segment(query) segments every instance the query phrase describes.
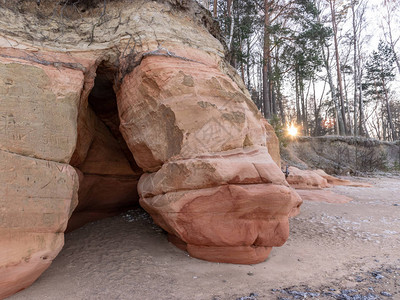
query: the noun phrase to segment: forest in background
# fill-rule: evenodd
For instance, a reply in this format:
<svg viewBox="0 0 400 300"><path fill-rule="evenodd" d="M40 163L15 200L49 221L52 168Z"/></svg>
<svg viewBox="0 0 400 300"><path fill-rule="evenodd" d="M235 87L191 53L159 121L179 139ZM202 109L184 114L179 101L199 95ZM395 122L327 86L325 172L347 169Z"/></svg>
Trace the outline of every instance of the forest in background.
<svg viewBox="0 0 400 300"><path fill-rule="evenodd" d="M253 100L264 116L277 128L282 130L289 124L294 124L304 136L319 136L329 134L370 137L388 141L399 140L400 133L400 2L396 0L314 0L199 0L203 6L207 8L219 23L229 52L228 60L238 71L250 92Z"/></svg>

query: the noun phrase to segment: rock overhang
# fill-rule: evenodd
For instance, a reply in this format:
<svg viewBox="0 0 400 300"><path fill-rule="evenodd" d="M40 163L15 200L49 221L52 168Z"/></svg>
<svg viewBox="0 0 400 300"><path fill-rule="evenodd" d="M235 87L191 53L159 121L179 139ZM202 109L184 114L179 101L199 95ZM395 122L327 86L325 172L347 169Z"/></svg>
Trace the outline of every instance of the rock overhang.
<svg viewBox="0 0 400 300"><path fill-rule="evenodd" d="M281 171L268 153L267 143L276 143L276 139L267 138L265 125L238 74L224 59L224 47L216 37L218 32L209 13L193 1L182 2L166 1L120 1L102 7L103 0L91 11L86 10L81 18L68 16L66 9L80 9L76 7L64 8L63 22L59 22L61 6L50 14L51 1L41 1L34 13L13 10L1 3L0 61L5 72L0 73L0 97L4 106L0 111L3 118L10 116L9 110L15 110L0 134L3 166L6 159L18 169L1 175L3 198L1 205L7 216L15 215L33 222L28 228L15 226L8 222L2 224L2 245L14 253L0 268L18 280L11 284L6 274L0 279L2 298L32 283L48 266L61 249L66 222L79 201L73 217L81 223L118 212L118 208L140 201L159 225L169 232L171 240L181 244L192 256L212 261L236 263L254 263L264 261L273 247L282 245L289 235L288 216L297 213L302 200L288 185ZM29 203L39 184L42 193L48 193L46 200ZM107 116L96 103L111 100L105 107L117 107L116 113ZM8 206L11 196L14 189L26 206ZM26 243L17 247L12 246L17 236ZM38 176L50 182L30 184ZM110 87L97 89L104 82L112 86L113 94ZM48 241L38 248L38 240ZM13 89L11 84L18 84L21 89ZM28 22L37 26L22 27ZM57 227L49 220L58 220ZM38 170L31 173L32 165ZM47 211L50 205L55 211Z"/></svg>

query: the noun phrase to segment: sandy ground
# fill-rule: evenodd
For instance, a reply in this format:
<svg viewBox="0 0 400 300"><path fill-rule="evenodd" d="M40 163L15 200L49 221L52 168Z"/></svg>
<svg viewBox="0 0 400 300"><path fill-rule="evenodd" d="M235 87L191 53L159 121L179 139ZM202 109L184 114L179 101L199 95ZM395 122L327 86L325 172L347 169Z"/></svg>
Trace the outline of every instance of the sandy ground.
<svg viewBox="0 0 400 300"><path fill-rule="evenodd" d="M355 198L348 204L305 202L300 215L292 219L290 238L284 246L273 249L266 262L256 265L235 265L211 263L192 258L167 242L165 233L154 225L146 213L139 209L122 215L92 223L66 235L65 247L50 267L32 286L8 299L202 299L213 300L236 299L246 300L261 299L343 299L348 300L400 299L400 176L390 178L351 178L355 180L373 183L374 188L334 187L333 191Z"/></svg>

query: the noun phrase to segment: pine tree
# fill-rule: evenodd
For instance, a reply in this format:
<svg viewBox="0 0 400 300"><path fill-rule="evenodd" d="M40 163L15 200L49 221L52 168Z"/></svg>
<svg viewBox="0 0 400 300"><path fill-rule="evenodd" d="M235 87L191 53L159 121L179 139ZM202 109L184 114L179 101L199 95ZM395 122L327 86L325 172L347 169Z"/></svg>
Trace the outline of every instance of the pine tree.
<svg viewBox="0 0 400 300"><path fill-rule="evenodd" d="M387 120L391 131L391 139L394 140L397 138L394 126L389 98L390 92L390 82L394 80L396 75L395 72L395 64L396 56L392 49L388 44L381 40L379 43L377 51L373 51L366 64L366 68L367 72L364 85L365 94L370 100L376 101L382 104L382 107L385 107Z"/></svg>

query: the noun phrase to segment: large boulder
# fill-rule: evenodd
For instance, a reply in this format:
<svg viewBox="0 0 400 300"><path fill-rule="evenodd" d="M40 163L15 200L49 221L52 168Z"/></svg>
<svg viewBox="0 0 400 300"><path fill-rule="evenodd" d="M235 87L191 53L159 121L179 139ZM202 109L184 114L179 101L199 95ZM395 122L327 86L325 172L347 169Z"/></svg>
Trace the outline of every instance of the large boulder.
<svg viewBox="0 0 400 300"><path fill-rule="evenodd" d="M66 164L32 158L0 150L0 242L0 299L8 296L30 285L51 263L63 246L64 240L64 232L69 218L77 203L78 177L74 169Z"/></svg>
<svg viewBox="0 0 400 300"><path fill-rule="evenodd" d="M218 39L218 29L210 14L194 1L118 1L108 2L106 11L101 1L66 2L61 6L53 1L21 1L17 3L3 2L0 6L0 25L7 34L0 36L0 168L0 299L28 286L47 268L63 246L63 235L66 228L73 229L89 221L115 214L131 206L141 204L169 234L169 239L192 256L212 261L238 263L257 263L266 259L272 247L280 246L288 239L289 229L288 217L298 213L301 199L286 181L278 165L277 141L258 111L238 74L225 62L223 45Z"/></svg>

